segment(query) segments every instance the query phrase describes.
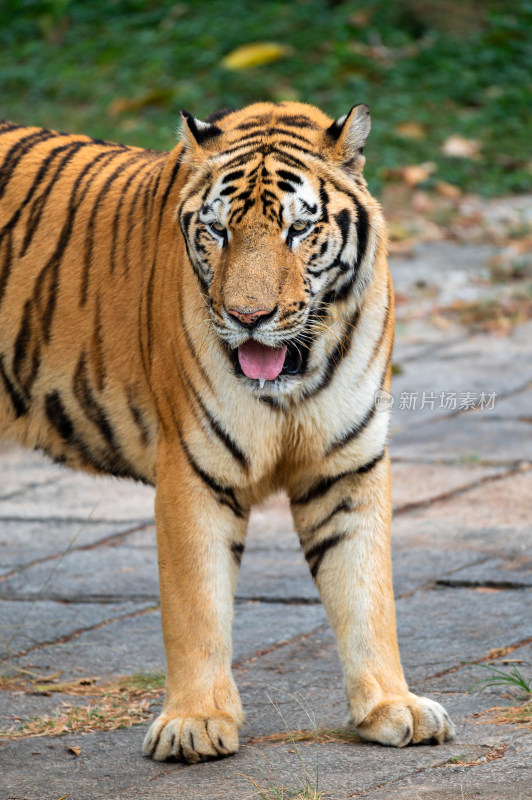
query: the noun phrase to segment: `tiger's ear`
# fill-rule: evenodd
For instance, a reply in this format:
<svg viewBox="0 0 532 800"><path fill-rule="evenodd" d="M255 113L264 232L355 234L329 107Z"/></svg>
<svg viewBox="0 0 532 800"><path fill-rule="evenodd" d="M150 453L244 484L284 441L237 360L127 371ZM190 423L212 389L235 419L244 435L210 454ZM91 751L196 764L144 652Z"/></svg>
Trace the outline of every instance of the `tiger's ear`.
<svg viewBox="0 0 532 800"><path fill-rule="evenodd" d="M180 131L182 140L186 149L189 153L193 163L199 163L204 160L208 152L214 149L213 145L222 132L218 126L212 123L204 122L194 117L185 110L180 111L181 122Z"/></svg>
<svg viewBox="0 0 532 800"><path fill-rule="evenodd" d="M326 129L326 145L333 150L335 156L342 161L344 168L353 173L361 172L365 162L363 154L363 149L369 134L371 126L371 120L369 108L366 104L357 104L347 114L337 119Z"/></svg>

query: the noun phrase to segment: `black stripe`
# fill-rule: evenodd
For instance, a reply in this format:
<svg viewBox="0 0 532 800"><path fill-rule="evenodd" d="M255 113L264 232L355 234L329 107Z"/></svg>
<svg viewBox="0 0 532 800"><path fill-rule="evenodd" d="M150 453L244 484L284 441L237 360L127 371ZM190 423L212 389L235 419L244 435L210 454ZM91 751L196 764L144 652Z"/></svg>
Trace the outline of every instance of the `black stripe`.
<svg viewBox="0 0 532 800"><path fill-rule="evenodd" d="M47 394L45 398L45 411L49 421L54 428L65 442L71 442L75 438L74 425L65 408L60 395L58 391L54 391Z"/></svg>
<svg viewBox="0 0 532 800"><path fill-rule="evenodd" d="M305 553L305 558L309 564L312 577L315 579L323 559L329 550L341 542L346 538L347 534L343 533L335 533L310 549L309 551Z"/></svg>
<svg viewBox="0 0 532 800"><path fill-rule="evenodd" d="M7 375L4 365L4 357L3 353L0 357L0 376L3 381L5 389L11 400L15 413L17 419L28 412L28 404L22 395L21 395Z"/></svg>
<svg viewBox="0 0 532 800"><path fill-rule="evenodd" d="M381 461L385 454L386 449L384 449L370 461L354 470L347 471L333 476L329 476L320 480L315 484L303 495L290 501L292 505L303 505L316 499L322 497L337 483L347 477L352 477L369 472Z"/></svg>
<svg viewBox="0 0 532 800"><path fill-rule="evenodd" d="M45 190L38 196L34 199L30 208L23 242L18 256L22 258L26 253L38 228L40 222L50 194L58 179L60 179L62 171L64 167L82 147L86 146L86 143L78 143L74 146L70 145L70 149L58 165Z"/></svg>
<svg viewBox="0 0 532 800"><path fill-rule="evenodd" d="M80 356L73 380L72 386L75 397L88 418L98 429L105 440L112 450L118 450L116 438L115 434L106 412L102 406L97 401L90 384L86 353L84 350Z"/></svg>
<svg viewBox="0 0 532 800"><path fill-rule="evenodd" d="M189 332L185 324L184 313L184 304L183 291L179 291L179 311L181 323L181 329L185 338L185 342L188 348L193 361L200 373L204 381L210 390L211 394L215 394L212 383L204 368Z"/></svg>
<svg viewBox="0 0 532 800"><path fill-rule="evenodd" d="M131 243L132 234L135 227L140 222L138 214L134 217L138 202L141 196L145 186L146 180L150 177L151 173L152 163L143 165L134 173L133 178L137 177L147 166L150 170L139 180L133 195L127 217L127 225L123 257L124 263L124 271L127 276L129 273L129 267L130 259L129 254ZM139 253L137 245L136 257L144 257L144 250Z"/></svg>
<svg viewBox="0 0 532 800"><path fill-rule="evenodd" d="M146 152L137 152L120 162L119 166L106 178L96 197L93 201L91 214L87 224L87 229L85 239L84 266L82 276L79 303L81 307L87 303L90 274L93 263L94 236L96 224L96 220L101 207L102 202L112 187L115 180L125 172L129 166L145 158ZM120 197L117 202L120 203Z"/></svg>
<svg viewBox="0 0 532 800"><path fill-rule="evenodd" d="M90 177L81 191L78 190L87 173L103 159L112 160L123 153L123 149L102 152L88 163L78 175L71 192L66 218L62 228L60 236L54 252L39 274L35 286L34 297L41 319L43 337L47 343L50 338L51 326L55 309L59 279L59 270L63 255L72 234L74 220L79 207L97 173Z"/></svg>
<svg viewBox="0 0 532 800"><path fill-rule="evenodd" d="M0 120L0 135L3 135L17 129L21 129L25 126L5 120Z"/></svg>
<svg viewBox="0 0 532 800"><path fill-rule="evenodd" d="M284 410L284 406L275 397L266 395L260 395L259 398L260 401L268 405L272 408L276 410Z"/></svg>
<svg viewBox="0 0 532 800"><path fill-rule="evenodd" d="M182 148L175 162L168 182L165 188L161 201L159 212L157 232L155 240L155 251L153 260L151 266L150 274L147 285L146 312L147 316L146 351L151 361L152 336L153 320L153 284L157 259L157 253L160 233L165 206L179 171L184 150ZM160 181L165 165L164 161L160 166L160 173L157 179L153 192L154 201L159 188ZM185 244L188 250L187 239L184 237Z"/></svg>
<svg viewBox="0 0 532 800"><path fill-rule="evenodd" d="M120 195L115 202L116 206L112 224L112 232L111 237L112 243L110 261L110 272L114 273L116 262L116 254L118 243L118 232L122 211L122 202L128 191L130 185L140 172L147 166L151 166L151 162L143 165L129 175L128 179L121 188ZM133 202L136 202L136 198L143 183L141 181L135 192ZM151 174L147 173L148 177Z"/></svg>
<svg viewBox="0 0 532 800"><path fill-rule="evenodd" d="M363 418L352 426L343 434L332 442L326 450L326 456L342 448L360 436L360 435L369 424L373 418L376 412L376 405L374 401Z"/></svg>
<svg viewBox="0 0 532 800"><path fill-rule="evenodd" d="M352 441L358 437L372 420L377 409L374 396L373 401L362 419L351 427L340 437L332 442L326 450L326 455L329 455ZM384 324L377 345L374 349L365 371L373 364L374 358L377 354L382 343L387 326L389 315L389 307L388 305ZM388 371L391 354L391 349L386 360L378 386L382 390Z"/></svg>
<svg viewBox="0 0 532 800"><path fill-rule="evenodd" d="M22 158L38 144L51 138L57 138L57 134L40 128L39 130L20 139L8 150L0 167L0 198L3 197L9 182Z"/></svg>
<svg viewBox="0 0 532 800"><path fill-rule="evenodd" d="M242 509L235 496L233 488L220 485L217 480L203 470L198 464L191 453L179 429L179 436L181 444L190 466L198 476L211 490L215 495L219 503L226 505L230 508L237 517L243 518L244 516Z"/></svg>
<svg viewBox="0 0 532 800"><path fill-rule="evenodd" d="M15 342L12 366L13 374L25 396L29 399L32 386L37 376L40 364L40 338L35 329L35 317L32 300L28 300L25 304L19 330Z"/></svg>
<svg viewBox="0 0 532 800"><path fill-rule="evenodd" d="M131 389L128 389L128 407L135 423L138 429L142 445L148 445L151 437L150 434L150 429L145 419L143 412L136 403Z"/></svg>
<svg viewBox="0 0 532 800"><path fill-rule="evenodd" d="M315 123L305 116L296 114L294 115L282 115L277 117L277 121L285 125L290 126L301 128L307 128L315 130L319 130L319 127Z"/></svg>
<svg viewBox="0 0 532 800"><path fill-rule="evenodd" d="M292 172L287 170L281 169L277 169L277 175L285 180L290 181L298 185L302 184L302 180L299 176Z"/></svg>
<svg viewBox="0 0 532 800"><path fill-rule="evenodd" d="M244 549L244 544L236 542L231 542L231 551L237 565L240 566L242 560Z"/></svg>
<svg viewBox="0 0 532 800"><path fill-rule="evenodd" d="M161 202L159 213L159 218L157 236L157 241L161 227L163 215L167 201L178 174L181 164L184 150L182 150L179 154L174 164L170 178L166 186Z"/></svg>
<svg viewBox="0 0 532 800"><path fill-rule="evenodd" d="M99 392L103 391L106 379L106 372L104 360L104 353L103 330L101 315L101 298L99 292L95 297L92 337L91 360L91 365L96 376L96 382Z"/></svg>
<svg viewBox="0 0 532 800"><path fill-rule="evenodd" d="M345 300L351 292L357 277L359 268L366 254L369 231L369 218L368 213L357 197L347 191L340 189L351 198L357 209L356 232L357 230L357 255L353 270L348 279L337 288L330 291L323 299L324 303L339 302Z"/></svg>
<svg viewBox="0 0 532 800"><path fill-rule="evenodd" d="M59 172L64 165L72 156L73 144L69 143L53 149L49 154L42 162L37 174L34 179L32 184L28 190L22 203L16 210L0 232L0 241L6 233L14 228L18 221L24 209L28 204L41 184L46 174L58 155L66 151L66 155L57 167L54 175L51 179L46 190L43 195L47 196ZM84 145L81 143L76 143L76 149ZM27 235L27 229L30 221L26 224L26 237ZM21 251L22 256L24 253L24 246ZM32 217L32 212L30 212L30 220Z"/></svg>
<svg viewBox="0 0 532 800"><path fill-rule="evenodd" d="M285 181L279 181L277 185L280 190L290 193L294 193L296 192L296 188L290 183Z"/></svg>
<svg viewBox="0 0 532 800"><path fill-rule="evenodd" d="M350 498L346 498L336 505L330 513L306 530L299 532L300 539L304 539L314 534L331 521L338 514L344 512L349 512L353 510L352 500Z"/></svg>
<svg viewBox="0 0 532 800"><path fill-rule="evenodd" d="M13 259L13 232L9 231L7 236L4 241L0 243L0 246L3 250L3 256L1 264L0 279L0 305L1 305L6 289L11 270Z"/></svg>
<svg viewBox="0 0 532 800"><path fill-rule="evenodd" d="M83 457L93 466L99 470L120 477L127 477L146 482L145 478L137 472L121 452L117 438L105 409L97 400L90 384L86 353L82 352L74 375L72 387L74 395L86 416L98 430L107 444L107 449L103 450L99 449L97 453L91 454L87 445L77 436L74 443L78 447Z"/></svg>
<svg viewBox="0 0 532 800"><path fill-rule="evenodd" d="M313 389L309 389L303 392L302 399L307 399L315 396L328 386L341 363L350 350L355 328L358 322L360 315L360 310L357 309L347 321L345 333L341 340L335 347L331 354L327 358L326 363L319 382Z"/></svg>
<svg viewBox="0 0 532 800"><path fill-rule="evenodd" d="M238 170L230 173L224 176L222 180L222 184L224 185L238 179L242 178L245 174L244 170Z"/></svg>
<svg viewBox="0 0 532 800"><path fill-rule="evenodd" d="M262 127L254 131L239 137L238 142L249 142L250 140L257 139L261 140L267 137L270 137L276 134L285 135L310 145L312 143L308 138L296 133L293 131L282 128L274 127L266 128ZM225 152L231 152L230 148Z"/></svg>
<svg viewBox="0 0 532 800"><path fill-rule="evenodd" d="M212 430L219 439L231 454L241 465L245 470L249 469L249 461L247 457L237 444L223 428L219 422L212 416L202 401L198 393L187 378L187 380L196 400L208 422Z"/></svg>

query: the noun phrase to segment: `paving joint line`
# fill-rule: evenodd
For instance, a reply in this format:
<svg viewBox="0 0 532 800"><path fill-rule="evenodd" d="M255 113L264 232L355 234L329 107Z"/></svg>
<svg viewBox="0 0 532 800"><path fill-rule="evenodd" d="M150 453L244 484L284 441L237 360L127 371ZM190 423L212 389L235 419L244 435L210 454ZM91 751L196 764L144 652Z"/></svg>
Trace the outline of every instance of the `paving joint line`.
<svg viewBox="0 0 532 800"><path fill-rule="evenodd" d="M110 534L98 541L87 545L74 546L68 550L68 554L78 551L83 551L95 549L100 546L105 546L112 545L113 540L119 540L141 530L151 527L150 524L141 523L124 531L114 534ZM18 567L5 574L0 576L0 583L11 577L20 574L36 565L60 558L64 555L64 552L59 552L39 558Z"/></svg>
<svg viewBox="0 0 532 800"><path fill-rule="evenodd" d="M532 464L528 464L524 467L522 461L518 464L494 475L481 476L478 480L426 499L404 504L393 509L393 515L402 515L423 508L427 508L438 502L446 501L462 495L485 484L498 481L516 474L522 474L532 469Z"/></svg>
<svg viewBox="0 0 532 800"><path fill-rule="evenodd" d="M150 607L115 616L86 627L77 629L56 639L36 644L30 647L8 656L0 661L0 665L14 659L23 657L32 652L48 647L67 643L85 633L100 629L116 621L133 618L144 614L153 612L155 609Z"/></svg>
<svg viewBox="0 0 532 800"><path fill-rule="evenodd" d="M91 595L91 594L68 597L58 594L21 593L16 595L0 594L0 600L8 602L30 602L34 603L43 602L55 602L66 605L102 604L106 605L124 603L135 603L142 602L159 603L159 595L151 594L122 595L112 594Z"/></svg>
<svg viewBox="0 0 532 800"><path fill-rule="evenodd" d="M277 651L285 647L297 644L307 639L316 634L329 629L328 622L317 626L311 630L305 633L296 635L288 639L277 642L267 648L256 651L253 655L232 664L234 669L244 669L247 665L255 662L266 655Z"/></svg>
<svg viewBox="0 0 532 800"><path fill-rule="evenodd" d="M5 495L0 495L0 501L10 500L35 489L45 487L59 482L64 477L60 475L41 481L34 481L29 483L23 488L15 490Z"/></svg>
<svg viewBox="0 0 532 800"><path fill-rule="evenodd" d="M475 661L471 661L463 662L440 672L426 677L425 680L430 680L439 678L456 672L468 666L473 666L494 660L497 656L493 655L494 651L504 651L504 656L508 655L518 649L532 643L532 636L531 636L505 647L498 648L494 648L488 653Z"/></svg>

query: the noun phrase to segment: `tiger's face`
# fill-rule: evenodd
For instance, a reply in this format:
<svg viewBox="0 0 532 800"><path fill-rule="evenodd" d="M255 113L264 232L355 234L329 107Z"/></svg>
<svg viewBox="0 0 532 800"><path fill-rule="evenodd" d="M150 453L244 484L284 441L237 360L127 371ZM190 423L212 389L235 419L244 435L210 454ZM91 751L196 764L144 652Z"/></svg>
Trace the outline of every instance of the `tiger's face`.
<svg viewBox="0 0 532 800"><path fill-rule="evenodd" d="M186 156L196 169L185 189L178 217L191 261L214 328L229 353L237 375L248 380L251 389L286 390L306 373L316 328L316 321L326 316L329 305L357 296L366 281L363 265L368 243L368 213L363 201L368 196L360 172L364 161L361 151L369 130L369 113L366 106L356 106L348 115L333 123L315 108L298 104L281 105L261 104L247 108L245 119L240 111L223 116L222 127L184 115Z"/></svg>

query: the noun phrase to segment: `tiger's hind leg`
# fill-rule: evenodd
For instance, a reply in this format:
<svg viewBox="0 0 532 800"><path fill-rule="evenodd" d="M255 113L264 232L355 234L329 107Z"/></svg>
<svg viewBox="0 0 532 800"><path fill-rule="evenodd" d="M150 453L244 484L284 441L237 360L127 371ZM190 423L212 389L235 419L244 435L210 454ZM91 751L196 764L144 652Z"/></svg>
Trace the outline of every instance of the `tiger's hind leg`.
<svg viewBox="0 0 532 800"><path fill-rule="evenodd" d="M304 551L336 636L343 669L352 725L363 738L386 745L401 747L411 743L441 743L454 737L454 727L443 707L438 702L411 694L404 678L399 656L391 575L389 461L387 454L362 467L326 480L309 482L303 492L292 497L292 512Z"/></svg>
<svg viewBox="0 0 532 800"><path fill-rule="evenodd" d="M231 491L222 487L204 472L177 441L161 447L157 468L156 518L163 635L167 660L166 696L162 712L150 727L144 742L144 753L159 761L173 757L190 763L234 754L238 749L238 730L244 720L239 694L231 674L231 630L233 615L233 597L247 524L247 513L243 512Z"/></svg>

